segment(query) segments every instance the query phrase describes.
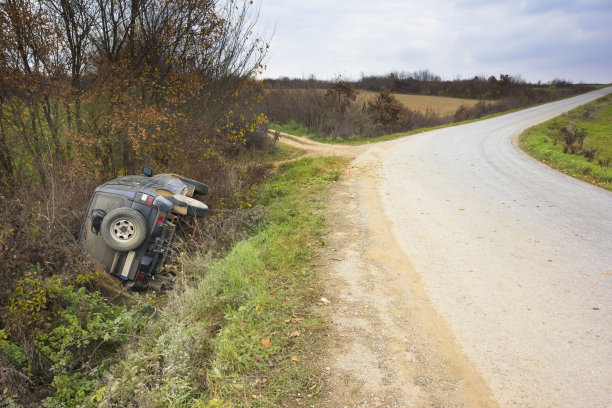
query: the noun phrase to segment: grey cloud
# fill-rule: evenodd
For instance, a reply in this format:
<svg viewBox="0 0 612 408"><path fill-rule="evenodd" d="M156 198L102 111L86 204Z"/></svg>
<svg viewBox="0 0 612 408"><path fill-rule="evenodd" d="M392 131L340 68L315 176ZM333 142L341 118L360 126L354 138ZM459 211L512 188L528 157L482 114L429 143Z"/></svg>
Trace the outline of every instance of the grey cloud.
<svg viewBox="0 0 612 408"><path fill-rule="evenodd" d="M382 74L393 70L408 71L427 68L446 78L505 72L522 76L529 80L549 80L556 76L578 81L612 82L612 56L609 50L612 39L612 7L604 1L488 1L472 0L446 1L441 0L417 1L391 1L373 2L364 0L327 2L318 0L303 2L263 0L261 7L261 27L277 24L275 36L271 42L271 54L267 76L307 76L312 73L321 78L330 78L338 74L357 76L361 72Z"/></svg>

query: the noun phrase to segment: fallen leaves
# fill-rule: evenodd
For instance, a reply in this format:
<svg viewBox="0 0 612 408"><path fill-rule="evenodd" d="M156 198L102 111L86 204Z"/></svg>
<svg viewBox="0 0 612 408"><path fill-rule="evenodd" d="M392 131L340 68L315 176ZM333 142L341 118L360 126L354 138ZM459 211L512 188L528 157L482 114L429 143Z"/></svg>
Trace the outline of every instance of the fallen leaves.
<svg viewBox="0 0 612 408"><path fill-rule="evenodd" d="M262 347L266 348L270 348L271 346L271 339L269 338L265 338L267 339L263 339L261 342Z"/></svg>

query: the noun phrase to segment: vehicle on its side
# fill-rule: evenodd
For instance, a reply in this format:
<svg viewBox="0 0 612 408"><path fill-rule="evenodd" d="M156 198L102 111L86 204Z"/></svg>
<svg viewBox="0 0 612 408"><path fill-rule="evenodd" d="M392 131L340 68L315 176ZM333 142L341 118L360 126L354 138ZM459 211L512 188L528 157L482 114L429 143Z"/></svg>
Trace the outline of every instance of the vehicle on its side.
<svg viewBox="0 0 612 408"><path fill-rule="evenodd" d="M177 224L189 218L204 218L208 211L207 205L193 198L193 194L206 195L209 188L204 184L176 174L154 174L150 168L145 167L142 175L125 176L107 182L95 189L83 219L79 239L79 243L89 255L109 273L123 280L128 287L133 289L160 288L158 277L162 277L162 270L175 235Z"/></svg>

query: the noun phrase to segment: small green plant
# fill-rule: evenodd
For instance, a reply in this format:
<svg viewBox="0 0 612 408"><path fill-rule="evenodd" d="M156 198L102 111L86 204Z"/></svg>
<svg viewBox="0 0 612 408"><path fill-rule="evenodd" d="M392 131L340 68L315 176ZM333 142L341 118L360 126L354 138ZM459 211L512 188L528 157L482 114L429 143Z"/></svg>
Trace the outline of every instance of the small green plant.
<svg viewBox="0 0 612 408"><path fill-rule="evenodd" d="M21 347L9 341L6 333L4 330L0 330L0 349L4 355L8 358L10 362L19 367L27 367L28 363L27 358L24 353Z"/></svg>
<svg viewBox="0 0 612 408"><path fill-rule="evenodd" d="M46 307L48 296L48 291L42 278L35 271L26 273L24 278L18 281L14 288L8 304L9 319L13 321L23 323L26 327L35 325L43 320L47 317L43 312Z"/></svg>
<svg viewBox="0 0 612 408"><path fill-rule="evenodd" d="M276 130L299 136L314 136L314 132L313 132L306 127L298 123L295 120L291 119L285 124L269 124L269 129Z"/></svg>

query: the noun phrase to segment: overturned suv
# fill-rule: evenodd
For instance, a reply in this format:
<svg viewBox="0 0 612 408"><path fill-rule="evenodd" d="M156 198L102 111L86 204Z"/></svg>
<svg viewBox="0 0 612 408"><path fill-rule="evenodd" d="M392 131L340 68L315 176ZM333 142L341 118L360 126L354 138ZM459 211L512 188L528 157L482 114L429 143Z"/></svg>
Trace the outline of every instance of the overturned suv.
<svg viewBox="0 0 612 408"><path fill-rule="evenodd" d="M208 187L200 182L174 174L163 174L153 175L152 170L145 167L142 175L125 176L109 181L95 189L83 220L79 242L86 252L90 255L109 273L122 279L129 288L140 289L149 287L158 288L161 272L172 244L177 224L189 217L203 218L208 213L208 207L203 203L193 198L194 193L204 195L208 192Z"/></svg>

